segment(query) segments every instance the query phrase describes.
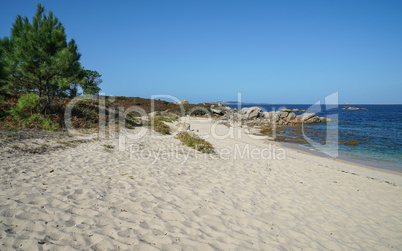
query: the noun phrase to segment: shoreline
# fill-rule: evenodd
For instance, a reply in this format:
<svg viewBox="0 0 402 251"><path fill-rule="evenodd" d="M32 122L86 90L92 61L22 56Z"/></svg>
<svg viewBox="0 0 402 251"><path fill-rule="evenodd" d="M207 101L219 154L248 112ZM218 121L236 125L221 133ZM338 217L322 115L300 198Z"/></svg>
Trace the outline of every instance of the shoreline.
<svg viewBox="0 0 402 251"><path fill-rule="evenodd" d="M400 111L400 104L395 104L394 109L383 105L359 104L353 104L361 107L369 109L369 111L356 112L342 109L343 105L339 105L331 111L321 111L322 116L336 114L337 118L334 127L329 122L327 126L320 124L305 125L311 130L306 135L310 137L309 133L311 133L311 139L317 143L322 142L328 138L324 130L329 130L333 133L337 133L339 138L338 140L342 142L339 146L339 152L340 158L349 161L385 169L398 171L402 172L402 164L399 135L395 126L391 127L393 123L399 124L400 120L397 120L391 124L383 124L386 112L392 111L397 115ZM276 136L283 136L285 141L292 143L305 143L302 136L297 128L289 127L284 127L280 128L281 132ZM282 108L277 104L261 104L260 108L268 110L278 110ZM310 109L302 104L286 104L283 106L292 109ZM355 141L350 143L350 147L346 141ZM249 103L246 107L253 104ZM264 118L260 119L263 123ZM231 104L230 107L235 107ZM301 144L301 147L306 147Z"/></svg>
<svg viewBox="0 0 402 251"><path fill-rule="evenodd" d="M240 142L248 144L257 144L260 146L265 147L269 145L279 145L286 149L289 152L295 152L311 157L316 161L320 161L321 160L330 162L334 162L343 167L342 172L349 172L348 168L357 171L361 172L363 176L374 176L378 175L386 178L389 175L398 177L402 177L402 172L386 169L352 161L346 159L332 158L307 149L304 149L295 144L277 141L274 141L270 136L264 135L259 139L254 139L253 136L259 136L253 134L253 127L247 129L247 130L252 129L248 132L243 128L237 127L232 130L240 129L245 137L247 139L241 138L241 140L237 139L235 134L235 139L229 139L234 143L238 143ZM227 133L228 127L221 125L221 134L223 135ZM201 128L196 127L195 130L196 130ZM201 119L193 119L196 121ZM193 124L190 128L194 128Z"/></svg>
<svg viewBox="0 0 402 251"><path fill-rule="evenodd" d="M367 168L374 170L381 171L398 175L402 175L402 169L401 171L394 169L384 167L380 167L375 165L375 161L363 159L358 156L355 157L357 158L348 157L344 155L341 155L336 158L333 158L326 155L322 153L312 150L305 146L295 143L279 142L285 147L286 147L297 150L316 156L329 159L346 163L358 165ZM382 161L378 161L378 166L382 163L387 163L389 162ZM391 162L392 163L398 164L399 163Z"/></svg>

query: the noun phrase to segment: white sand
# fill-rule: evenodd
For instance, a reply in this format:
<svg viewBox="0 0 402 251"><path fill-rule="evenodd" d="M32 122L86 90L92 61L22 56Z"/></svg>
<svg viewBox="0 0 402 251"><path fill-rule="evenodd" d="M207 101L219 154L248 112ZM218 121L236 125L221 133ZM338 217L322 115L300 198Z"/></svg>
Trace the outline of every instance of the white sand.
<svg viewBox="0 0 402 251"><path fill-rule="evenodd" d="M50 153L10 158L0 157L0 250L69 250L73 249L116 250L212 250L216 249L273 250L402 250L402 176L357 165L315 156L292 149L282 150L279 144L269 150L267 142L250 138L242 130L242 137L220 139L208 138L219 154L210 156L195 152L184 146L176 139L152 139L149 133L138 140L127 140L125 151L118 151L118 139L110 139L81 144L77 147ZM210 125L199 119L191 122L191 127L198 135L208 136ZM263 152L265 157L274 148L281 159L258 159L258 152ZM242 151L246 148L255 155L241 159L238 150ZM219 135L226 133L229 128L220 124L216 129ZM155 154L162 150L159 160L154 157L144 158L151 150ZM114 145L115 149L107 149L104 144ZM184 161L189 151L188 160Z"/></svg>

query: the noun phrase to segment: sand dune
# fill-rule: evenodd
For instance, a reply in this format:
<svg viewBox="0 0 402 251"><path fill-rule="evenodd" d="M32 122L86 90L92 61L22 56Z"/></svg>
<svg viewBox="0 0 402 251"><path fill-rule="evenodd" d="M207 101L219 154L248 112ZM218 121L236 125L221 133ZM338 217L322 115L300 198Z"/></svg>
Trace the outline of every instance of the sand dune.
<svg viewBox="0 0 402 251"><path fill-rule="evenodd" d="M242 128L234 128L234 138L217 139L210 135L211 124L204 120L195 119L190 122L193 131L209 140L218 152L212 155L202 154L182 145L176 138L153 139L149 131L142 138L133 140L127 139L124 151L120 151L118 139L104 139L81 144L76 147L49 153L8 158L0 155L0 250L80 250L84 249L103 250L228 250L232 249L259 250L402 250L402 176L392 173L316 156L290 149L266 140L251 138ZM214 131L221 136L228 133L229 127L218 125ZM108 148L103 145L111 145L115 148Z"/></svg>

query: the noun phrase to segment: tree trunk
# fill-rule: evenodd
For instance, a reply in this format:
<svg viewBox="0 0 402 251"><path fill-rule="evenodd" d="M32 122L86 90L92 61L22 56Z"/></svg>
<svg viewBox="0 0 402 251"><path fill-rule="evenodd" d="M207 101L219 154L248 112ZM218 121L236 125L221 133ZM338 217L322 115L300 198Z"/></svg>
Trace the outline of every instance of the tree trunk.
<svg viewBox="0 0 402 251"><path fill-rule="evenodd" d="M50 106L51 102L50 91L49 81L47 78L46 83L46 92L47 102L45 108L45 114L44 114L46 118L47 113L47 110Z"/></svg>

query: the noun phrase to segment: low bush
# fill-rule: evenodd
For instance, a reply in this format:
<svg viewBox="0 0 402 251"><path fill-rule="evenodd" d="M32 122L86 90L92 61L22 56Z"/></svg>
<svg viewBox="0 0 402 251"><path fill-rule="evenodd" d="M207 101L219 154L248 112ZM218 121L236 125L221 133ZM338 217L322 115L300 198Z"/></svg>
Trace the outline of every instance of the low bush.
<svg viewBox="0 0 402 251"><path fill-rule="evenodd" d="M186 132L181 132L175 137L178 139L184 144L194 149L204 153L213 153L214 151L212 144L205 140L194 134Z"/></svg>
<svg viewBox="0 0 402 251"><path fill-rule="evenodd" d="M8 128L22 128L41 129L46 130L53 131L59 128L59 125L51 120L50 118L46 118L38 113L39 96L33 93L23 95L19 98L17 104L11 108L9 112L12 116L7 117L5 121Z"/></svg>
<svg viewBox="0 0 402 251"><path fill-rule="evenodd" d="M143 125L143 121L138 117L141 115L135 112L132 112L128 114L127 115L125 119L125 128L130 129L134 129L139 126L141 126Z"/></svg>
<svg viewBox="0 0 402 251"><path fill-rule="evenodd" d="M0 95L0 118L6 117L8 112L7 109L4 109L6 105L6 102L5 97Z"/></svg>
<svg viewBox="0 0 402 251"><path fill-rule="evenodd" d="M18 120L21 119L26 119L31 116L36 112L37 112L37 108L39 103L39 96L33 93L29 93L24 95L19 98L17 105L11 108L10 113L14 118Z"/></svg>
<svg viewBox="0 0 402 251"><path fill-rule="evenodd" d="M165 122L171 123L175 121L179 121L178 120L177 118L173 118L167 117L159 116L154 119Z"/></svg>
<svg viewBox="0 0 402 251"><path fill-rule="evenodd" d="M36 129L41 129L51 131L53 131L59 128L59 125L53 122L48 118L43 117L41 114L33 114L33 115L28 118L28 119L24 121L24 127L26 127Z"/></svg>
<svg viewBox="0 0 402 251"><path fill-rule="evenodd" d="M150 120L151 122L150 124L156 132L161 133L163 135L167 135L171 133L170 128L169 126L165 124L161 118L162 117L157 117L155 118Z"/></svg>

